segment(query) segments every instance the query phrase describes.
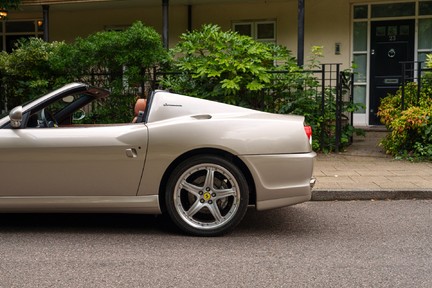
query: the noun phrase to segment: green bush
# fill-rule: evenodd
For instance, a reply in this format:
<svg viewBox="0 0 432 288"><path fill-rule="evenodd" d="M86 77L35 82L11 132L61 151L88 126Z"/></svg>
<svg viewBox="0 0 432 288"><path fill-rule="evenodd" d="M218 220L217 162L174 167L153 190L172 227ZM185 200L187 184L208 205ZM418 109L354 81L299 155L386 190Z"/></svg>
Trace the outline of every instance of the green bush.
<svg viewBox="0 0 432 288"><path fill-rule="evenodd" d="M387 137L382 140L381 144L387 152L397 158L415 160L432 160L432 87L428 81L424 81L420 93L419 101L417 101L417 92L418 90L417 83L410 83L405 86L404 105L405 109L401 110L402 104L402 88L398 90L395 95L389 95L383 99L379 108L378 116L380 116L382 122L390 131Z"/></svg>
<svg viewBox="0 0 432 288"><path fill-rule="evenodd" d="M99 73L103 72L114 75L120 74L128 81L129 85L139 85L148 74L148 70L162 62L166 61L168 55L162 44L160 36L153 28L144 26L141 22L135 22L132 26L124 31L108 31L98 32L85 38L77 38L75 42L69 45L62 46L59 50L51 59L50 65L67 77L79 78L96 72Z"/></svg>
<svg viewBox="0 0 432 288"><path fill-rule="evenodd" d="M150 71L155 66L168 60L168 53L163 47L160 35L152 28L144 26L141 22L137 22L124 31L107 31L95 33L85 38L78 38L75 42L68 44L61 42L48 43L36 38L19 42L16 48L9 54L3 51L0 55L0 69L5 87L9 96L7 99L0 99L7 103L9 109L17 105L34 98L70 82L79 81L111 90L111 95L108 100L100 103L93 110L92 118L104 123L126 122L132 119L133 106L138 93L145 94L140 89L148 79Z"/></svg>
<svg viewBox="0 0 432 288"><path fill-rule="evenodd" d="M402 110L402 88L398 90L395 95L389 95L382 100L378 114L381 118L382 123L390 130L390 133L381 143L388 153L397 158L416 160L432 160L432 73L429 72L424 75L419 96L417 83L409 83L405 86L404 95L404 110ZM432 68L432 55L427 55L427 60L426 64L428 68Z"/></svg>
<svg viewBox="0 0 432 288"><path fill-rule="evenodd" d="M56 71L52 70L50 64L50 59L64 43L60 42L55 42L49 43L45 42L41 39L35 38L24 40L20 40L13 52L9 54L4 51L0 53L0 69L2 77L2 84L7 90L7 94L13 95L7 99L9 108L30 100L45 93L55 85L56 79Z"/></svg>
<svg viewBox="0 0 432 288"><path fill-rule="evenodd" d="M85 38L79 38L70 45L62 46L58 53L52 58L51 65L63 75L63 79L58 77L59 82L81 81L90 83L107 88L111 91L111 96L93 110L91 118L104 123L119 122L126 122L133 118L133 107L138 93L144 94L139 88L144 88L144 82L149 80L150 71L155 66L166 61L168 57L168 53L163 47L160 36L153 28L144 26L141 22L137 22L124 31L110 31L98 32ZM101 73L105 77L97 77Z"/></svg>
<svg viewBox="0 0 432 288"><path fill-rule="evenodd" d="M217 25L204 25L201 30L182 34L180 42L171 51L175 57L173 69L183 72L180 76L168 77L163 80L162 85L174 91L180 91L185 94L232 104L253 107L258 100L254 92L262 90L271 80L266 70L271 68L275 59L273 47L264 43L256 42L252 38L240 35L233 31L223 32Z"/></svg>
<svg viewBox="0 0 432 288"><path fill-rule="evenodd" d="M160 82L163 88L174 92L241 106L275 113L304 115L307 123L312 126L314 133L314 138L313 146L315 150L331 151L335 149L334 141L335 135L335 91L329 89L325 94L325 114L321 116L321 97L317 96L317 90L320 85L312 70L320 69L319 60L322 55L322 48L318 46L314 47L306 69L297 66L296 61L289 50L284 47L269 43L258 42L247 36L243 36L233 31L222 31L217 25L204 25L201 30L186 33L181 36L181 41L171 50L173 58L171 69L180 73L164 77ZM341 146L346 146L350 137L355 130L350 124L344 127ZM324 136L323 143L319 143L320 135Z"/></svg>

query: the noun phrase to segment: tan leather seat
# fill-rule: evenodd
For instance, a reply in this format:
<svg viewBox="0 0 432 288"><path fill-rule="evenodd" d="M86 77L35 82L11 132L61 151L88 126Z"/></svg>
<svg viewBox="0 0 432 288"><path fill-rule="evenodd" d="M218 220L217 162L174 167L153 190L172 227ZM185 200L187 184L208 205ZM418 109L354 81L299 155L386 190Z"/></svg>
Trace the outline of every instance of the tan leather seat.
<svg viewBox="0 0 432 288"><path fill-rule="evenodd" d="M134 109L134 114L135 116L133 120L132 119L132 123L137 123L142 122L145 109L146 109L147 100L145 99L141 99L141 98L137 100Z"/></svg>

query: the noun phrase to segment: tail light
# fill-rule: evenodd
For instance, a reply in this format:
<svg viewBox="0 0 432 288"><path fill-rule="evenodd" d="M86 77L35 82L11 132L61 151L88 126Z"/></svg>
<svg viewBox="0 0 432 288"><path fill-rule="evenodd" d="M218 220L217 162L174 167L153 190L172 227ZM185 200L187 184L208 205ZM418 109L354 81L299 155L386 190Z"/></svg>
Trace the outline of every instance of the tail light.
<svg viewBox="0 0 432 288"><path fill-rule="evenodd" d="M304 126L304 129L310 144L312 145L312 130L311 126Z"/></svg>

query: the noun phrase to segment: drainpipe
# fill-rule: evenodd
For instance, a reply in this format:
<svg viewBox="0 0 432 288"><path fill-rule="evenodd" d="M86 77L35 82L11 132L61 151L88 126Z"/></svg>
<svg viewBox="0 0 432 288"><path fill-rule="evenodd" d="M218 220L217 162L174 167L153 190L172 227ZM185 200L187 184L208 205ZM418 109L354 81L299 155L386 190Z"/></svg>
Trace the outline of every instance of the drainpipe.
<svg viewBox="0 0 432 288"><path fill-rule="evenodd" d="M48 5L42 5L43 13L43 31L44 29L43 39L45 42L49 42L49 10L50 6Z"/></svg>
<svg viewBox="0 0 432 288"><path fill-rule="evenodd" d="M162 0L163 18L163 40L164 48L167 49L169 48L169 35L168 37L169 31L169 0Z"/></svg>
<svg viewBox="0 0 432 288"><path fill-rule="evenodd" d="M305 28L304 30L305 14L305 0L298 0L298 37L297 58L297 64L302 67L304 64L304 36Z"/></svg>

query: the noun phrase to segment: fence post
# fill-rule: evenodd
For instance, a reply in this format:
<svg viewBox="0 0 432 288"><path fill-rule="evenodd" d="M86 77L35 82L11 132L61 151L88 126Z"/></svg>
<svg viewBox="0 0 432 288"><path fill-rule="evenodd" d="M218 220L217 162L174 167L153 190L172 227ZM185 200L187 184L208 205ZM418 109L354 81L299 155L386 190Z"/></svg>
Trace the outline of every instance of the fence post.
<svg viewBox="0 0 432 288"><path fill-rule="evenodd" d="M416 105L419 105L420 96L422 83L422 65L421 67L422 62L420 60L417 64L418 66L418 70L417 68L418 73L418 77L417 94L417 101Z"/></svg>
<svg viewBox="0 0 432 288"><path fill-rule="evenodd" d="M322 64L321 77L322 78L321 85L321 111L322 119L324 119L325 111L325 78L326 68L325 64ZM320 147L320 149L323 150L324 142L324 135L325 131L324 130L325 124L323 121L321 124Z"/></svg>
<svg viewBox="0 0 432 288"><path fill-rule="evenodd" d="M3 101L4 97L3 84L3 78L0 72L0 113L3 113L3 109L4 105Z"/></svg>
<svg viewBox="0 0 432 288"><path fill-rule="evenodd" d="M0 76L0 113L7 112L8 110L8 96L7 85L5 85L5 79L1 73Z"/></svg>
<svg viewBox="0 0 432 288"><path fill-rule="evenodd" d="M339 148L341 140L341 120L342 122L341 113L341 107L342 101L341 97L342 93L342 81L341 77L343 77L342 73L340 71L340 64L336 64L336 100L335 98L336 106L335 113L336 125L335 130L336 128L335 135L335 152L339 152Z"/></svg>
<svg viewBox="0 0 432 288"><path fill-rule="evenodd" d="M405 110L404 109L405 104L404 106L405 91L405 76L406 70L405 63L402 63L402 82L401 105L401 110Z"/></svg>
<svg viewBox="0 0 432 288"><path fill-rule="evenodd" d="M354 73L350 72L350 76L349 89L350 93L349 98L349 103L352 104L354 103ZM354 125L353 119L354 111L352 110L350 114L350 125L353 126L354 126L353 123ZM351 135L350 139L350 143L353 143L353 135Z"/></svg>

